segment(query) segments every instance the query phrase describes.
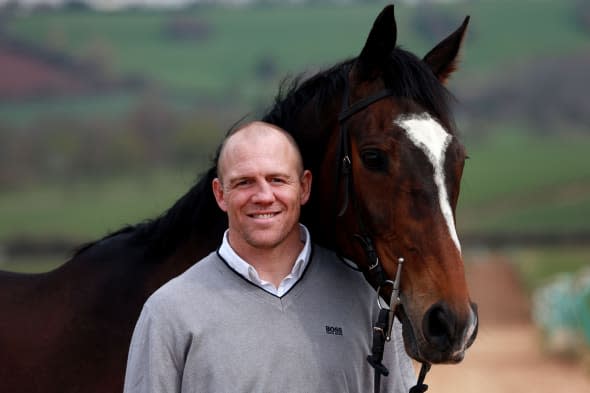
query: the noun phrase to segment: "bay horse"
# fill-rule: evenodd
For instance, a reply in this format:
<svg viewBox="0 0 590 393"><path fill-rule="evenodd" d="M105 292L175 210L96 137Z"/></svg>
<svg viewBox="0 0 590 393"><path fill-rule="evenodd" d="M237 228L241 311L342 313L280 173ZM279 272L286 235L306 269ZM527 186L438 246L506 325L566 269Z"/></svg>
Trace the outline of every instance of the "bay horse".
<svg viewBox="0 0 590 393"><path fill-rule="evenodd" d="M454 70L469 19L421 59L396 46L397 29L392 5L380 12L358 57L340 63L284 90L263 119L290 131L301 148L305 166L315 174L311 199L303 210L302 222L308 226L315 242L335 250L367 272L369 261L357 233L369 235L387 277L394 277L399 256L406 259L401 286L401 306L397 308L408 354L418 361L430 363L452 363L460 361L476 334L477 312L469 297L454 216L466 152L457 137L450 107L450 96L443 84ZM14 393L121 392L131 332L144 302L156 289L217 248L228 222L216 205L210 186L217 172L214 164L184 196L158 218L129 226L80 248L71 259L54 271L36 275L2 272L0 276L0 391ZM342 108L349 112L345 119L338 119ZM347 156L340 154L343 145Z"/></svg>

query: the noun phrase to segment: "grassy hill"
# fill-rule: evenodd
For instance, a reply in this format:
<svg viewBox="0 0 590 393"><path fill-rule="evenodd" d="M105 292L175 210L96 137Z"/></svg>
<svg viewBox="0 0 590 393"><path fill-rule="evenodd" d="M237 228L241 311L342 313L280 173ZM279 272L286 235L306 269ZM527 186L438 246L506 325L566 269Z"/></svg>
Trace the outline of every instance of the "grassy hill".
<svg viewBox="0 0 590 393"><path fill-rule="evenodd" d="M590 160L588 154L590 150L590 140L589 136L564 134L550 135L539 135L531 131L523 132L522 127L498 127L483 140L475 144L467 143L469 158L465 167L458 218L462 231L470 233L499 233L503 232L538 233L564 233L590 230Z"/></svg>
<svg viewBox="0 0 590 393"><path fill-rule="evenodd" d="M286 75L315 69L358 54L373 21L381 7L375 4L337 6L223 8L203 7L181 11L129 11L114 13L98 13L87 11L59 11L16 16L5 21L5 29L9 34L100 62L112 74L139 73L173 91L204 97L228 98L252 104L271 97L275 90L277 81ZM432 46L458 26L467 13L472 16L472 21L462 63L462 79L481 78L505 65L546 56L555 56L588 47L588 36L572 20L575 15L575 2L519 1L500 0L492 2L484 1L420 7L401 5L396 7L399 43L419 54L425 54ZM181 39L168 33L170 25L179 21L198 24L205 31L198 36ZM271 65L272 71L263 79L256 73L263 61ZM433 26L430 32L424 25Z"/></svg>

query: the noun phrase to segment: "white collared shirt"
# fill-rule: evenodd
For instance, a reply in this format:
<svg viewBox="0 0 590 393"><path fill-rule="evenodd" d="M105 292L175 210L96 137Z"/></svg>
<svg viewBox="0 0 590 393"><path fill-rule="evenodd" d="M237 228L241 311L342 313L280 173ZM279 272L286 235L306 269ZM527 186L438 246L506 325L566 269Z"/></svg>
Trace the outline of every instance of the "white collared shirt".
<svg viewBox="0 0 590 393"><path fill-rule="evenodd" d="M301 240L304 244L302 251L298 256L291 271L281 282L277 289L272 283L262 280L258 274L255 268L239 256L233 249L229 243L228 236L228 230L225 231L222 243L219 249L219 254L230 266L233 269L246 279L256 285L268 292L278 297L281 297L290 290L302 275L309 262L311 251L311 242L309 233L307 229L304 225L300 224L300 236Z"/></svg>

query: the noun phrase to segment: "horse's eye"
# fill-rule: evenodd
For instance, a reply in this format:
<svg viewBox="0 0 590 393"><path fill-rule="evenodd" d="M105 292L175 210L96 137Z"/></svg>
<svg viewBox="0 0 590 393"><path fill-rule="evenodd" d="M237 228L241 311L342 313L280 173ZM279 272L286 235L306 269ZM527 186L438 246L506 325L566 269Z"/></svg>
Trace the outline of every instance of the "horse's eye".
<svg viewBox="0 0 590 393"><path fill-rule="evenodd" d="M382 151L374 149L368 149L370 150L365 150L361 152L361 158L366 168L370 170L379 171L385 171L387 167L387 158L386 154Z"/></svg>

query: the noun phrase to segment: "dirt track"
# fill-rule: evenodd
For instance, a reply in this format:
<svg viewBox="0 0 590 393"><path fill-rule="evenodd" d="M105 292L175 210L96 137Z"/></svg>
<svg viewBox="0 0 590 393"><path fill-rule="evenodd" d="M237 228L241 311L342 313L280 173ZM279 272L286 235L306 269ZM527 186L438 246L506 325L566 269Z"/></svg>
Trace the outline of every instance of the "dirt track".
<svg viewBox="0 0 590 393"><path fill-rule="evenodd" d="M562 392L575 393L590 393L590 370L584 370L580 364L554 358L543 353L539 334L530 321L528 300L524 294L516 277L509 264L503 259L494 257L469 265L467 274L472 298L479 304L480 320L480 328L478 338L461 364L452 366L434 366L428 376L429 393L519 393L523 392L548 393Z"/></svg>

